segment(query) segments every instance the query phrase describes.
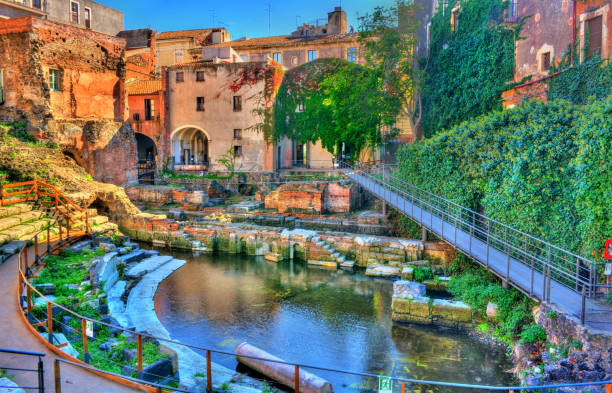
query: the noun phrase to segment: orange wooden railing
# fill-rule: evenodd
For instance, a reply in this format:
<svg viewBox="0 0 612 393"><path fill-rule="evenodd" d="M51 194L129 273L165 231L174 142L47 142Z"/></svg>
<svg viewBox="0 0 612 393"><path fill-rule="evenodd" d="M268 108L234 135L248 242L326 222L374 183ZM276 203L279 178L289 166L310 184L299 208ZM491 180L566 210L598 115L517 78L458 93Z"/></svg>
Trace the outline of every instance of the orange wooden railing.
<svg viewBox="0 0 612 393"><path fill-rule="evenodd" d="M80 207L67 197L55 187L39 180L1 185L0 194L0 207L29 202L38 202L42 205L53 209L64 218L65 224L66 236L70 238L71 224L84 217L85 221L85 232L90 233L89 215L87 210ZM62 223L58 220L60 239L63 233Z"/></svg>

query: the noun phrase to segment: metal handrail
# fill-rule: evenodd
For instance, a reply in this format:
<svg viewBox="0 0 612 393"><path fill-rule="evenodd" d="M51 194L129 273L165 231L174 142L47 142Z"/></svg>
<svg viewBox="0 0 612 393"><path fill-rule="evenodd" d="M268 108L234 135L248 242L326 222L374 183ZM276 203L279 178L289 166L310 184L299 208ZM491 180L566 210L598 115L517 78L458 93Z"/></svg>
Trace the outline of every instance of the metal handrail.
<svg viewBox="0 0 612 393"><path fill-rule="evenodd" d="M37 365L37 369L28 369L22 368L6 367L0 366L0 369L14 371L29 372L33 372L37 373L38 381L38 386L20 386L19 389L32 390L38 390L39 393L45 393L44 376L44 364L42 358L47 355L43 353L34 352L12 349L0 348L0 353L5 353L18 355L23 356L38 357ZM0 386L0 388L13 388L10 386Z"/></svg>
<svg viewBox="0 0 612 393"><path fill-rule="evenodd" d="M443 237L433 226L434 213L437 217L436 222L440 219L442 231L444 230L444 222L449 222L462 229L470 232L470 236L487 242L487 247L502 252L548 277L549 286L553 275L556 282L576 292L581 288L587 288L586 296L593 297L597 295L597 288L601 287L597 282L598 267L602 265L519 230L476 211L462 206L443 197L422 189L387 172L384 164L380 166L360 165L356 167L342 161L340 166L368 179L385 191L395 193L396 204L400 196L404 201L409 200L412 204L430 215L430 230ZM394 204L394 199L390 198L388 202ZM547 294L543 293L543 301ZM386 194L381 197L386 200ZM466 221L465 216L470 222Z"/></svg>
<svg viewBox="0 0 612 393"><path fill-rule="evenodd" d="M36 357L44 357L47 355L44 353L32 352L19 350L11 349L0 348L0 353L8 353L22 355Z"/></svg>

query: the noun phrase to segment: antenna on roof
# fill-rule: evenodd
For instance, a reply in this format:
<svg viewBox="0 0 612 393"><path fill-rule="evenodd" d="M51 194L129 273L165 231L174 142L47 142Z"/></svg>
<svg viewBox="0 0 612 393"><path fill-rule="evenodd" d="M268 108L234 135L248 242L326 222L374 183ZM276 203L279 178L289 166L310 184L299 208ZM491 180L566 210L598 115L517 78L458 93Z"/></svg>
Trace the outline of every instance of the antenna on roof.
<svg viewBox="0 0 612 393"><path fill-rule="evenodd" d="M216 14L214 9L213 9L209 10L209 11L211 15L211 27L215 27L215 19L216 15L214 14Z"/></svg>
<svg viewBox="0 0 612 393"><path fill-rule="evenodd" d="M272 8L271 3L267 3L268 18L269 36L271 35L271 12Z"/></svg>

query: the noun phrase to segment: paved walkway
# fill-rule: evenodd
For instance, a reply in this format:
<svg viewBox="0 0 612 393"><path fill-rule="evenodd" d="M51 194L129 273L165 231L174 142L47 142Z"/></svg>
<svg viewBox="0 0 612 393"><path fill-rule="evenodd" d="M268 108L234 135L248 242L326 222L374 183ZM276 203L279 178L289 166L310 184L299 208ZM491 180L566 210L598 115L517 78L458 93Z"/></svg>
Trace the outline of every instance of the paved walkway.
<svg viewBox="0 0 612 393"><path fill-rule="evenodd" d="M21 317L17 297L18 258L14 256L0 266L0 348L13 349L35 352L45 353L44 363L46 392L54 392L53 361L57 356L35 337L30 331ZM132 389L82 369L62 363L61 367L62 393L110 393L139 392L144 390ZM24 368L33 369L37 368L37 358L0 353L0 367ZM22 386L37 386L37 373L24 373L10 370L9 375L14 375L16 383ZM29 254L33 256L32 249Z"/></svg>
<svg viewBox="0 0 612 393"><path fill-rule="evenodd" d="M451 222L442 219L426 210L414 205L407 199L364 176L353 172L346 172L347 176L378 197L410 218L420 222L431 231L442 237L445 241L469 255L500 277L505 277L509 266L509 281L526 292L531 293L539 299L543 299L543 275L504 253L490 247L484 242L457 227ZM551 279L550 300L563 310L579 318L581 313L582 303L582 295ZM586 305L587 313L586 324L591 328L608 331L612 330L612 306L603 303L595 304L589 300Z"/></svg>

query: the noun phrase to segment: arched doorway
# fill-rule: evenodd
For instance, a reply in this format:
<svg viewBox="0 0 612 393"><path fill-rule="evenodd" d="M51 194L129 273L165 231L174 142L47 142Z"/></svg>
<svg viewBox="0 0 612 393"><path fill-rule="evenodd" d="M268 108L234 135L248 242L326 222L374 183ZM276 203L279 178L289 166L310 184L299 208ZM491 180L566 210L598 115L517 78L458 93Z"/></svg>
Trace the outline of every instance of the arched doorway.
<svg viewBox="0 0 612 393"><path fill-rule="evenodd" d="M175 131L172 135L172 149L175 167L179 169L192 170L208 170L210 163L209 149L210 141L208 135L202 130L196 127L186 126Z"/></svg>
<svg viewBox="0 0 612 393"><path fill-rule="evenodd" d="M140 183L154 183L156 167L156 162L157 150L154 141L149 137L140 133L135 133L138 153L138 175Z"/></svg>

